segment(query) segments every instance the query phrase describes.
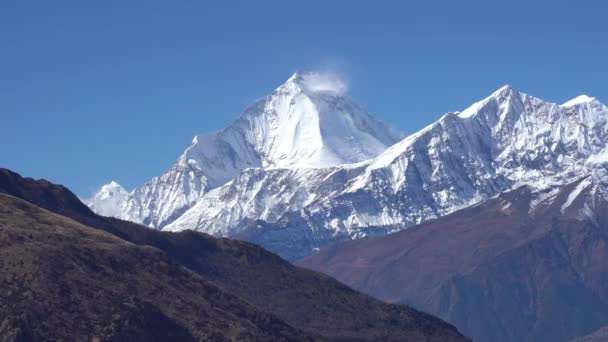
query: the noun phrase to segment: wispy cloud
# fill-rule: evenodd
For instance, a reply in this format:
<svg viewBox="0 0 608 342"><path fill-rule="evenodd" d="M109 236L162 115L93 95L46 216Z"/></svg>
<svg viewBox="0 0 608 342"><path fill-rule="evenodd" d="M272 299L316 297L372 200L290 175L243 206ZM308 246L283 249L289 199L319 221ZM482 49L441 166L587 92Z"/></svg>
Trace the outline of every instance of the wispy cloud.
<svg viewBox="0 0 608 342"><path fill-rule="evenodd" d="M340 95L345 94L348 90L348 82L346 78L333 71L317 71L315 72L307 72L300 75L301 79L301 84L308 90L314 92L328 92L335 93Z"/></svg>

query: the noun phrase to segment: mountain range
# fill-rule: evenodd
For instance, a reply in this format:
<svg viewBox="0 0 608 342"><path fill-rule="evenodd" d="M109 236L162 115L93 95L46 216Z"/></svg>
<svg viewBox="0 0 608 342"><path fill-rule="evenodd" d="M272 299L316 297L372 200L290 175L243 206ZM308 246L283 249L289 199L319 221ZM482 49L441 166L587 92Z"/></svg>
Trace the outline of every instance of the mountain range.
<svg viewBox="0 0 608 342"><path fill-rule="evenodd" d="M326 86L322 75L314 73L296 73L270 95L255 102L230 126L219 132L195 136L191 144L168 172L151 180L125 197L116 192L116 196L105 197L106 203L97 194L90 206L99 213L106 207L110 197L118 217L150 226L157 229L164 228L205 197L210 190L215 189L238 177L243 171L251 169L268 169L293 170L329 167L340 164L357 162L374 157L399 140L400 134L375 120L372 116L342 94L340 88ZM112 187L112 183L101 189Z"/></svg>
<svg viewBox="0 0 608 342"><path fill-rule="evenodd" d="M3 198L7 246L17 246L8 261L21 254L49 261L39 267L54 270L59 258L47 256L56 244L64 247L67 265L86 270L85 279L66 277L64 287L86 284L99 277L92 264L106 270L119 258L124 265L138 265L141 273L127 276L120 267L107 278L138 289L140 295L122 299L128 306L113 304L107 288L100 287L99 302L126 319L128 326L106 325L95 310L79 312L93 324L84 330L110 339L148 329L151 322L159 322L170 335L199 339L301 340L465 340L455 328L409 306L442 318L478 342L602 340L608 324L608 270L603 263L608 255L608 107L585 94L559 105L504 86L462 111L447 113L425 128L407 137L382 123L349 98L342 83L323 74L299 71L273 92L247 108L236 121L220 132L198 135L168 172L129 192L114 181L102 187L84 206L68 189L43 181L28 180L5 169L0 175L0 192L30 203ZM62 303L57 300L32 305L32 312L7 311L12 320L5 324L16 337L40 334L42 326L28 326L29 318ZM12 264L4 266L7 284L27 284L33 273ZM32 227L61 236L32 250L25 245ZM161 290L184 299L201 294L179 315L174 303L153 298ZM49 271L29 291L55 295L62 289L53 287ZM207 312L214 324L198 323L192 312ZM357 290L394 305L377 301L317 272L334 277ZM209 307L221 307L226 314L216 319ZM46 209L62 217L48 217L38 210ZM69 248L84 236L83 248ZM155 249L151 255L137 249L143 246ZM33 235L32 240L49 240L48 235ZM182 288L177 288L172 278L184 279ZM228 299L217 304L210 293ZM155 261L140 266L140 257ZM142 281L157 276L158 284ZM91 229L112 235L96 236ZM113 255L107 249L127 251ZM248 330L243 320L253 323Z"/></svg>
<svg viewBox="0 0 608 342"><path fill-rule="evenodd" d="M406 137L377 121L344 93L344 88L329 83L318 73L303 72L295 74L268 96L254 103L229 127L219 132L197 136L171 169L127 194L117 183L106 186L88 203L93 210L167 231L197 230L217 236L233 237L254 242L290 260L296 260L335 242L390 234L461 209L523 185L528 185L539 191L558 185L564 185L604 167L608 158L605 147L608 140L608 108L593 98L583 95L561 105L545 101L505 86L461 112L448 113L432 124L418 132ZM107 196L107 187L115 189L114 196Z"/></svg>

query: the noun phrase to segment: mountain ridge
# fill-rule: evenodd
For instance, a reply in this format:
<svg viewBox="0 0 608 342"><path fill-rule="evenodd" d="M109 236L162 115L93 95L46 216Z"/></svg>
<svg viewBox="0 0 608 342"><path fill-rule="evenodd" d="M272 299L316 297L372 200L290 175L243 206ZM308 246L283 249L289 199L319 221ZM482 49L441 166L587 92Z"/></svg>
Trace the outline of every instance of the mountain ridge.
<svg viewBox="0 0 608 342"><path fill-rule="evenodd" d="M566 183L604 166L608 158L608 108L596 100L582 101L572 106L559 105L519 92L507 85L461 112L447 113L434 123L392 145L371 158L354 163L312 168L286 165L247 167L221 186L205 188L203 170L199 169L189 172L170 172L149 188L141 188L144 202L130 201L120 217L170 231L194 229L220 236L244 236L271 249L289 259L294 260L333 242L391 233L465 207L521 185L532 184L539 188ZM299 86L289 82L275 92L291 91ZM150 217L155 213L161 213L155 224L137 218ZM280 246L279 239L286 240L286 246ZM143 208L154 206L154 212ZM158 189L170 189L166 194ZM133 217L125 212L137 213ZM265 113L258 108L255 113Z"/></svg>
<svg viewBox="0 0 608 342"><path fill-rule="evenodd" d="M462 208L521 185L532 184L537 188L566 183L603 167L608 139L608 108L595 101L571 107L563 107L516 91L506 85L461 113L448 113L432 124L392 146L375 158L359 163L309 171L263 170L247 170L234 180L212 191L165 229L172 231L198 229L223 236L237 236L243 232L240 220L260 220L274 228L250 228L249 238L268 247L271 242L282 238L288 241L303 236L311 246L294 253L294 245L282 247L273 242L273 250L293 260L319 247L341 240L391 233ZM291 229L292 233L278 237L280 227L299 226ZM312 231L318 238L308 239Z"/></svg>
<svg viewBox="0 0 608 342"><path fill-rule="evenodd" d="M603 264L608 238L606 210L608 206L608 184L605 177L587 176L568 184L540 192L529 186L522 186L463 209L388 236L337 243L295 263L329 274L364 292L390 302L406 303L437 315L452 323L476 341L567 341L577 336L586 335L603 326L608 319L607 269Z"/></svg>
<svg viewBox="0 0 608 342"><path fill-rule="evenodd" d="M1 296L0 315L1 319L0 336L22 340L60 339L73 340L80 339L118 341L129 339L142 339L156 341L232 340L236 339L274 341L278 339L295 341L313 339L272 316L257 309L248 303L171 261L159 249L132 244L104 231L82 225L75 221L43 209L16 197L0 193L0 241L3 255L0 266L4 291Z"/></svg>
<svg viewBox="0 0 608 342"><path fill-rule="evenodd" d="M375 156L401 137L400 133L379 122L349 98L333 84L341 81L322 74L310 72L300 72L295 74L268 96L256 101L226 128L215 133L208 133L195 136L191 144L169 171L132 191L121 205L121 213L115 216L160 229L177 218L199 200L207 191L226 183L248 168L316 168L361 161Z"/></svg>

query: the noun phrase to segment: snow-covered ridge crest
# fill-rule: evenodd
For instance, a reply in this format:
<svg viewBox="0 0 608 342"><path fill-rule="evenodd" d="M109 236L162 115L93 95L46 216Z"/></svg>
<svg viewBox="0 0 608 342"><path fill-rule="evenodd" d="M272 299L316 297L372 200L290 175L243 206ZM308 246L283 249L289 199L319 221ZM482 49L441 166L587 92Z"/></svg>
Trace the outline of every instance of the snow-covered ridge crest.
<svg viewBox="0 0 608 342"><path fill-rule="evenodd" d="M469 107L461 112L457 112L458 116L462 118L467 118L478 114L482 108L486 105L491 101L502 95L507 94L513 91L513 88L509 85L504 85L489 96L484 99L473 104Z"/></svg>
<svg viewBox="0 0 608 342"><path fill-rule="evenodd" d="M524 184L540 189L570 182L608 164L608 108L596 100L566 106L542 100L505 86L461 112L448 113L421 131L402 139L343 94L321 87L316 92L305 86L303 76L296 74L272 93L253 104L232 124L222 131L198 136L170 171L131 193L122 208L124 218L171 231L194 229L222 236L246 238L291 259L303 256L317 248L337 241L387 234L460 209Z"/></svg>
<svg viewBox="0 0 608 342"><path fill-rule="evenodd" d="M416 149L430 150L433 155L437 151L449 151L450 156L457 153L456 147L465 147L460 153L467 153L459 156L461 160L467 160L469 156L475 156L476 160L468 160L478 169L470 171L480 172L479 168L487 169L491 176L498 167L518 183L531 181L532 174L535 181L552 181L544 176L587 169L590 164L596 164L606 159L608 139L608 108L596 100L581 102L574 106L561 106L515 90L511 86L505 85L486 98L478 102L461 112L446 114L436 122L396 144L370 162L369 171L381 168L396 167L394 177L399 180L402 174L401 169L406 165L394 166L403 162L402 157L414 153ZM433 172L437 173L444 165L430 165L435 168ZM437 158L430 158L431 164L441 158ZM528 177L515 177L518 173ZM465 163L464 168L470 167Z"/></svg>
<svg viewBox="0 0 608 342"><path fill-rule="evenodd" d="M220 185L233 178L242 170L249 167L271 167L280 168L303 167L325 167L362 161L376 156L402 137L401 133L394 130L379 122L370 114L345 95L346 85L342 78L330 73L297 72L271 94L257 101L245 110L241 116L231 125L218 133L198 135L187 150L188 160L199 161L199 167L209 173L214 164L225 164L220 170L224 177L211 187ZM244 165L234 158L232 153L244 160ZM218 161L227 158L230 163Z"/></svg>
<svg viewBox="0 0 608 342"><path fill-rule="evenodd" d="M594 97L590 97L584 94L581 95L566 102L561 105L564 107L570 107L575 106L581 104L588 103L594 101L595 99Z"/></svg>
<svg viewBox="0 0 608 342"><path fill-rule="evenodd" d="M346 95L347 82L333 73L297 72L269 95L262 98L251 105L228 127L218 132L197 135L172 168L164 174L151 180L142 187L134 190L122 204L120 217L156 228L160 228L170 223L195 204L208 191L223 185L236 177L245 170L253 168L278 169L322 168L363 161L374 157L402 138L401 134L378 121Z"/></svg>
<svg viewBox="0 0 608 342"><path fill-rule="evenodd" d="M524 184L540 189L549 186L566 184L605 164L608 140L608 109L596 100L581 106L565 107L517 91L506 85L461 113L448 113L429 126L395 144L376 157L359 163L319 169L305 173L292 172L280 169L264 172L244 172L227 185L220 187L165 229L170 230L196 229L223 236L239 236L247 226L244 222L262 219L270 228L256 228L253 240L289 258L295 258L325 244L341 240L389 233L460 209ZM289 242L277 247L277 235Z"/></svg>

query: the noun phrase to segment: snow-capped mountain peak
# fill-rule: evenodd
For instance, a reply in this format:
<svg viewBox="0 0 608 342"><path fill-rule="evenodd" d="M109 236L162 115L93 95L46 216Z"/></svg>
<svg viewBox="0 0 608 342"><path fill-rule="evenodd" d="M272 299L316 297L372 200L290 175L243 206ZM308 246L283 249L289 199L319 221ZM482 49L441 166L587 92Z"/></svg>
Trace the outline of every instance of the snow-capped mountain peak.
<svg viewBox="0 0 608 342"><path fill-rule="evenodd" d="M566 106L546 101L505 86L461 112L450 112L422 130L400 141L399 136L373 118L346 95L346 83L325 75L297 72L268 96L254 103L230 126L219 132L197 136L173 169L130 194L123 207L122 218L171 231L194 229L217 235L245 238L258 243L288 258L302 257L314 249L339 240L386 234L465 207L523 184L538 188L570 182L608 164L608 109L596 100L579 99L576 105Z"/></svg>
<svg viewBox="0 0 608 342"><path fill-rule="evenodd" d="M261 99L245 110L239 119L219 133L199 135L190 149L188 159L198 163L200 168L209 171L212 164L224 164L227 156L230 163L221 171L225 176L213 185L221 185L247 167L283 168L304 167L324 167L356 162L372 158L400 139L401 134L382 124L345 95L346 83L335 75L311 72L297 72L270 95Z"/></svg>
<svg viewBox="0 0 608 342"><path fill-rule="evenodd" d="M537 98L505 86L460 113L448 113L427 127L395 144L376 157L364 162L314 170L275 170L243 172L231 182L209 193L194 207L168 226L166 230L199 229L212 234L235 236L242 234L247 220L264 220L269 228L256 228L253 240L287 257L294 258L330 242L392 232L449 213L523 184L542 189L550 185L565 184L586 174L597 166L603 167L608 159L608 109L596 101L580 106L566 107Z"/></svg>
<svg viewBox="0 0 608 342"><path fill-rule="evenodd" d="M509 85L504 85L494 92L489 96L484 99L473 104L466 109L461 112L457 113L459 117L464 118L468 118L477 115L482 111L484 107L491 103L500 102L505 102L505 100L515 96L515 97L520 95L520 93L516 91Z"/></svg>
<svg viewBox="0 0 608 342"><path fill-rule="evenodd" d="M572 107L577 105L591 102L595 100L595 98L594 97L590 97L584 94L581 95L576 97L562 104L563 107Z"/></svg>
<svg viewBox="0 0 608 342"><path fill-rule="evenodd" d="M113 180L107 184L103 185L100 189L99 194L103 196L103 198L109 198L122 193L126 192L126 191L120 184Z"/></svg>
<svg viewBox="0 0 608 342"><path fill-rule="evenodd" d="M129 193L119 184L112 180L111 182L102 186L91 199L85 201L86 204L94 211L100 215L118 217L121 215L121 205L127 197Z"/></svg>
<svg viewBox="0 0 608 342"><path fill-rule="evenodd" d="M360 162L374 157L402 138L400 133L381 123L347 96L347 82L333 73L297 72L270 94L253 103L228 127L218 132L197 135L172 168L162 176L153 179L129 195L123 208L122 218L160 228L174 220L194 204L208 191L223 185L236 177L245 170L251 168L274 169L291 169L332 167L344 164Z"/></svg>
<svg viewBox="0 0 608 342"><path fill-rule="evenodd" d="M565 152L577 145L577 155L572 157L578 160L601 153L608 143L608 108L593 98L586 96L580 96L564 105L558 105L515 90L511 86L505 85L484 99L459 112L446 114L437 121L393 146L376 158L372 168L383 167L416 144L430 144L431 150L434 144L450 144L446 139L450 136L460 143L482 144L490 153L487 157L491 160L516 164L525 163L531 165L521 167L535 169L541 166L555 165L564 161L570 153ZM428 137L435 137L428 142Z"/></svg>

